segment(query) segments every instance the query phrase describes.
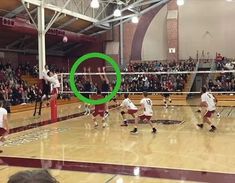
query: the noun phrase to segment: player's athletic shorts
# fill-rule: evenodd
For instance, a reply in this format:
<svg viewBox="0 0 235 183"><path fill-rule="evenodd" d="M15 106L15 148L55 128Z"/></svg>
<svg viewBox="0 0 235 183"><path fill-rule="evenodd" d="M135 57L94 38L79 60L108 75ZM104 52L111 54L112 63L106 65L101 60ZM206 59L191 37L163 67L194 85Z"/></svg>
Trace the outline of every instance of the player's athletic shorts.
<svg viewBox="0 0 235 183"><path fill-rule="evenodd" d="M215 110L211 111L207 111L204 116L205 117L211 118L209 117L211 117L214 112L215 114Z"/></svg>
<svg viewBox="0 0 235 183"><path fill-rule="evenodd" d="M143 114L138 116L140 119L141 121L142 119L142 121L146 119L149 120L153 117L151 116L147 116Z"/></svg>
<svg viewBox="0 0 235 183"><path fill-rule="evenodd" d="M130 109L126 112L129 114L133 114L137 112L139 110L135 109Z"/></svg>
<svg viewBox="0 0 235 183"><path fill-rule="evenodd" d="M2 136L7 132L4 128L0 128L0 136Z"/></svg>
<svg viewBox="0 0 235 183"><path fill-rule="evenodd" d="M96 111L96 110L91 114L95 117L99 115L100 117L104 117L105 113L105 111L101 110L103 111Z"/></svg>
<svg viewBox="0 0 235 183"><path fill-rule="evenodd" d="M58 94L59 88L53 88L52 93L52 95L57 94Z"/></svg>

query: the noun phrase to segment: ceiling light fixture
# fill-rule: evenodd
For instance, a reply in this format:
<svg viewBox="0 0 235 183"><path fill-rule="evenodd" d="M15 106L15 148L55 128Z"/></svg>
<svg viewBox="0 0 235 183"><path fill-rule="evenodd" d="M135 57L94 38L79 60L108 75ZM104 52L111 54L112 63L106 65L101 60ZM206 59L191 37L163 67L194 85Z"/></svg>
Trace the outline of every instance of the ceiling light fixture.
<svg viewBox="0 0 235 183"><path fill-rule="evenodd" d="M138 16L133 16L131 20L133 24L134 22L136 25L139 21L139 20Z"/></svg>
<svg viewBox="0 0 235 183"><path fill-rule="evenodd" d="M184 5L184 0L177 0L177 5L180 6Z"/></svg>
<svg viewBox="0 0 235 183"><path fill-rule="evenodd" d="M100 5L98 0L92 0L90 4L91 8L98 9Z"/></svg>
<svg viewBox="0 0 235 183"><path fill-rule="evenodd" d="M115 18L116 17L120 17L121 16L121 12L120 9L116 8L118 9L115 9L113 14Z"/></svg>

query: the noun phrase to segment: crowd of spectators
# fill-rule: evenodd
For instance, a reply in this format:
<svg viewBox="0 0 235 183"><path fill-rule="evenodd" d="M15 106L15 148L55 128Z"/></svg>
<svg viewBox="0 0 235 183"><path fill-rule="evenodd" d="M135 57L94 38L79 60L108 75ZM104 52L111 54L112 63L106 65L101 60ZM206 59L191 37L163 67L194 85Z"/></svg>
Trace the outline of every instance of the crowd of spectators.
<svg viewBox="0 0 235 183"><path fill-rule="evenodd" d="M40 89L37 85L29 86L25 81L21 80L21 75L30 75L34 77L38 77L38 65L33 66L28 63L24 64L19 64L17 68L13 68L11 64L0 64L0 94L2 99L10 101L13 105L18 104L30 102L35 102L36 96ZM182 91L187 80L187 75L183 74L165 75L148 75L150 74L142 75L138 75L134 74L132 75L124 75L122 78L122 83L120 91L124 91L137 92L146 90L147 91L158 92L163 90L163 88L168 88L169 91ZM157 61L147 62L142 62L130 63L127 67L123 69L123 72L162 72L166 71L169 72L173 72L191 70L195 69L195 63L191 60L184 62L170 62L166 64ZM76 78L77 86L80 91L84 91L84 78L80 76ZM69 81L69 77L64 77L63 82L63 91L70 91ZM55 65L51 65L49 70L57 70L58 73L62 72L66 72L65 69L58 70ZM94 82L92 86L92 91L96 91L98 87L98 84ZM115 80L110 78L110 85L115 85ZM68 95L64 95L60 96L64 98L69 98Z"/></svg>
<svg viewBox="0 0 235 183"><path fill-rule="evenodd" d="M23 80L21 78L22 75L30 75L33 77L38 77L38 65L32 66L31 67L28 63L24 64L20 64L15 68L10 64L4 64L0 63L0 100L2 100L9 101L12 105L23 104L30 102L31 103L35 101L37 96L39 92L41 92L38 85L36 84L31 86ZM53 65L49 68L56 70L56 67L57 66ZM62 72L66 72L63 70L58 70L58 71Z"/></svg>
<svg viewBox="0 0 235 183"><path fill-rule="evenodd" d="M166 92L183 91L185 84L187 81L187 74L146 74L142 75L124 75L121 88L121 91L138 92L146 91L153 92ZM187 60L189 61L171 62L162 63L158 61L157 61L141 63L130 63L123 71L130 72L169 72L188 71L192 71L195 69L196 63L192 60Z"/></svg>
<svg viewBox="0 0 235 183"><path fill-rule="evenodd" d="M17 104L25 102L27 96L26 95L27 85L22 79L21 81L21 76L22 74L20 66L15 69L10 65L12 64L0 64L0 99L2 100L6 100L11 101L12 105Z"/></svg>
<svg viewBox="0 0 235 183"><path fill-rule="evenodd" d="M234 73L230 72L231 73L225 73L221 72L221 73L214 75L213 74L211 78L208 82L208 88L212 91L216 91L221 92L225 91L229 92L231 91L235 91L235 78ZM229 70L233 70L234 68L234 62L231 60L227 59L223 57L224 58L215 61L216 65L216 70L222 70L220 71Z"/></svg>
<svg viewBox="0 0 235 183"><path fill-rule="evenodd" d="M10 101L12 105L26 103L35 101L37 94L40 90L37 85L30 86L24 81L21 78L22 75L30 75L34 77L38 77L38 65L32 66L28 63L24 64L20 64L17 68L13 68L11 64L4 64L0 63L0 99ZM122 75L122 82L120 90L122 92L140 92L144 91L155 92L165 92L167 91L172 92L183 91L188 78L188 74L136 74ZM160 61L144 62L132 62L122 69L122 72L129 72L127 73L136 72L168 72L189 71L193 71L196 66L196 62L190 59L186 61L172 62L167 62L161 63ZM209 89L213 91L235 91L235 78L233 73L221 73L214 79L209 80L208 85ZM233 66L228 60L224 59L216 61L216 70L227 70L232 68L228 67L228 63ZM85 81L84 76L77 76L76 79L77 86L80 91L84 91L84 87ZM64 76L63 83L63 91L70 91L69 81L69 77ZM93 79L93 84L91 87L91 91L96 91L99 86L97 80ZM62 73L66 72L65 69L58 70L55 65L50 66L50 70L57 70L58 73L62 72ZM109 77L110 83L110 89L115 85L116 81L111 76ZM64 98L70 98L70 95L66 94L63 94L59 97Z"/></svg>
<svg viewBox="0 0 235 183"><path fill-rule="evenodd" d="M187 81L187 74L132 74L124 75L122 75L122 82L119 92L141 92L145 91L154 92L168 92L183 91L185 84ZM168 62L166 65L158 61L146 62L136 62L130 63L127 67L122 69L122 72L156 72L154 73L161 72L166 72L189 71L194 71L196 64L193 60L174 62ZM83 76L78 76L76 79L77 87L80 91L84 91L85 80ZM68 79L66 76L63 81L64 81L63 85L64 91L70 90ZM109 80L110 84L110 88L113 88L116 83L115 77L108 75ZM97 88L99 88L98 84L93 79L93 83L91 91L96 91ZM100 76L94 76L95 78Z"/></svg>

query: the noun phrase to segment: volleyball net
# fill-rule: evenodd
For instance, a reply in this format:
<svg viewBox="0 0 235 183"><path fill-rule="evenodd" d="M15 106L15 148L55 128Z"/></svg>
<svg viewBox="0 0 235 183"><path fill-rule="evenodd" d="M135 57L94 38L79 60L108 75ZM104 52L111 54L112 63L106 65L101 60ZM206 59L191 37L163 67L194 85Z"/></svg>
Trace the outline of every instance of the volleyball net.
<svg viewBox="0 0 235 183"><path fill-rule="evenodd" d="M201 86L206 86L211 93L220 94L231 95L235 95L235 70L216 70L214 71L178 71L164 72L166 71L158 72L121 72L121 85L119 89L118 94L130 93L131 94L140 94L146 91L150 94L156 95L169 94L181 95L186 94L186 95L201 94ZM102 92L102 84L104 81L108 81L109 87L109 91L103 93L110 93L115 86L117 81L116 73L112 72L102 73L85 73L76 73L74 76L75 83L77 90L81 93L95 93L99 88ZM58 75L60 80L61 85L60 89L60 93L65 94L73 94L70 85L70 73L62 73ZM86 82L91 82L91 86L89 90L90 91L86 90Z"/></svg>

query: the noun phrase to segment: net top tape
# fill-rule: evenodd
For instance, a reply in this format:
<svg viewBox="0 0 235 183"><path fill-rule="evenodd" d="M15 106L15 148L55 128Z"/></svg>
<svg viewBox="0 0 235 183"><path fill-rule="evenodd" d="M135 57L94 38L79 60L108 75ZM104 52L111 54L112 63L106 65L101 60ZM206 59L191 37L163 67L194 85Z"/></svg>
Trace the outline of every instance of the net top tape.
<svg viewBox="0 0 235 183"><path fill-rule="evenodd" d="M214 71L180 71L164 72L121 72L121 75L157 75L170 74L168 75L177 74L195 74L212 73L235 73L235 70L216 70ZM103 74L108 75L115 75L117 74L112 72L108 72L106 73L77 73L74 75L105 75ZM70 75L70 73L59 73L61 74L57 74L60 75Z"/></svg>

